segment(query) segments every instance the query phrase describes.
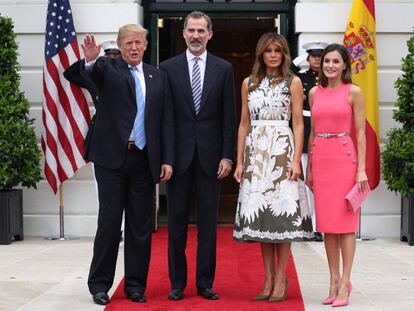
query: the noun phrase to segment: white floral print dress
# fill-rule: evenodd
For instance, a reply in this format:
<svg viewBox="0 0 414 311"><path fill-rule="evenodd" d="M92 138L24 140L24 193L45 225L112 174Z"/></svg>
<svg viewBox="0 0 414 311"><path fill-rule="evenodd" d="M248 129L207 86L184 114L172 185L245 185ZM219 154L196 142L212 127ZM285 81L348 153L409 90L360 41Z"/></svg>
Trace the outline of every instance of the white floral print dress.
<svg viewBox="0 0 414 311"><path fill-rule="evenodd" d="M248 94L248 103L251 121L251 128L245 142L244 165L244 178L240 186L233 236L236 241L253 241L277 243L282 242L309 240L313 238L311 216L308 206L304 180L294 181L288 180L288 174L294 155L294 144L293 133L289 126L289 122L291 115L291 106L290 85L293 75L273 86L270 78L266 77L257 88Z"/></svg>

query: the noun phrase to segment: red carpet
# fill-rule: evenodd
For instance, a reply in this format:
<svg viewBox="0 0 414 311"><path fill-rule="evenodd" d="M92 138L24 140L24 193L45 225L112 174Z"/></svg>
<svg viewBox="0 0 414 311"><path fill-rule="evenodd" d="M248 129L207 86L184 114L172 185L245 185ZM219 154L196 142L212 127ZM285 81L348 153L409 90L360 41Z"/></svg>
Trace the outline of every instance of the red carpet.
<svg viewBox="0 0 414 311"><path fill-rule="evenodd" d="M212 311L212 309L222 311L253 311L257 310L300 311L305 311L293 259L291 256L287 272L289 284L287 301L277 303L270 303L266 301L253 301L252 298L262 289L263 279L263 270L259 243L239 243L232 240L232 227L219 227L218 232L217 264L214 288L220 295L220 300L216 301L206 300L196 295L195 280L196 228L190 228L187 247L188 272L189 278L184 299L176 302L169 301L167 297L170 287L168 275L167 252L167 228L161 228L153 234L152 249L152 254L146 295L148 300L146 303L134 303L124 298L122 280L105 311L123 310L172 311Z"/></svg>

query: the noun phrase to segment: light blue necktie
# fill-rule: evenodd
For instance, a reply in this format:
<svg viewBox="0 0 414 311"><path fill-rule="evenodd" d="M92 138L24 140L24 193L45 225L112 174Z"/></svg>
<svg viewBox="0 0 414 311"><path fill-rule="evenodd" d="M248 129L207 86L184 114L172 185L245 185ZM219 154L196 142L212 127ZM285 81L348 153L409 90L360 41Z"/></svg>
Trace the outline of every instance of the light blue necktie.
<svg viewBox="0 0 414 311"><path fill-rule="evenodd" d="M145 103L143 94L141 84L138 77L138 67L130 67L131 73L133 77L135 85L137 112L134 123L133 131L134 133L134 141L136 146L141 150L145 147L146 143L145 128Z"/></svg>
<svg viewBox="0 0 414 311"><path fill-rule="evenodd" d="M200 59L199 57L195 57L194 59L193 57L194 63L192 73L192 92L194 105L196 114L198 114L200 108L201 98L201 92L202 94L201 87L201 81L200 68L198 62Z"/></svg>

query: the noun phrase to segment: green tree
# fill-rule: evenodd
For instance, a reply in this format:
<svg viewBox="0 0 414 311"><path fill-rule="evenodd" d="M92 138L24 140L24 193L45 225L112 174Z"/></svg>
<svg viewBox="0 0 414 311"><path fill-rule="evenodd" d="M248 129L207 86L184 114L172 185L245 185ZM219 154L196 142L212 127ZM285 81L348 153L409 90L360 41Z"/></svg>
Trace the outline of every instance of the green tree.
<svg viewBox="0 0 414 311"><path fill-rule="evenodd" d="M414 35L407 41L408 51L409 51L406 57L402 59L402 76L395 82L398 98L396 104L396 109L392 117L397 121L401 123L401 128L393 128L387 134L389 141L383 154L383 159L382 172L388 188L393 191L398 191L404 196L414 193Z"/></svg>
<svg viewBox="0 0 414 311"><path fill-rule="evenodd" d="M40 163L41 153L36 141L36 137L33 125L34 120L29 118L28 114L29 110L29 104L23 93L19 90L20 78L18 71L19 67L17 60L17 51L16 36L13 30L13 24L11 19L0 15L0 122L0 189L6 190L19 185L36 188L36 184L41 178L41 172Z"/></svg>

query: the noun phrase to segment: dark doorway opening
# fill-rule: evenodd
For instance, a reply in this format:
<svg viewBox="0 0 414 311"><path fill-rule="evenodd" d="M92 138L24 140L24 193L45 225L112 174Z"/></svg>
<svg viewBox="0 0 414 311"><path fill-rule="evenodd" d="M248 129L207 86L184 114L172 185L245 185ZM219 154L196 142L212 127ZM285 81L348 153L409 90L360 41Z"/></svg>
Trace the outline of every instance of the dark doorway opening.
<svg viewBox="0 0 414 311"><path fill-rule="evenodd" d="M213 37L209 42L207 48L210 53L223 58L232 63L234 70L236 93L237 125L239 123L241 107L241 86L243 79L249 75L255 58L255 47L259 38L263 33L270 32L278 32L277 23L277 16L261 17L230 17L226 16L214 17L210 15L213 25ZM182 35L182 31L184 22L184 17L177 17L171 16L160 19L158 25L158 58L159 62L182 53L187 49ZM219 216L219 224L233 224L237 203L239 186L232 177L233 172L222 181ZM161 192L159 216L158 221L161 224L166 223L166 202L165 197ZM190 214L190 223L195 223L196 219L196 209L193 207Z"/></svg>

